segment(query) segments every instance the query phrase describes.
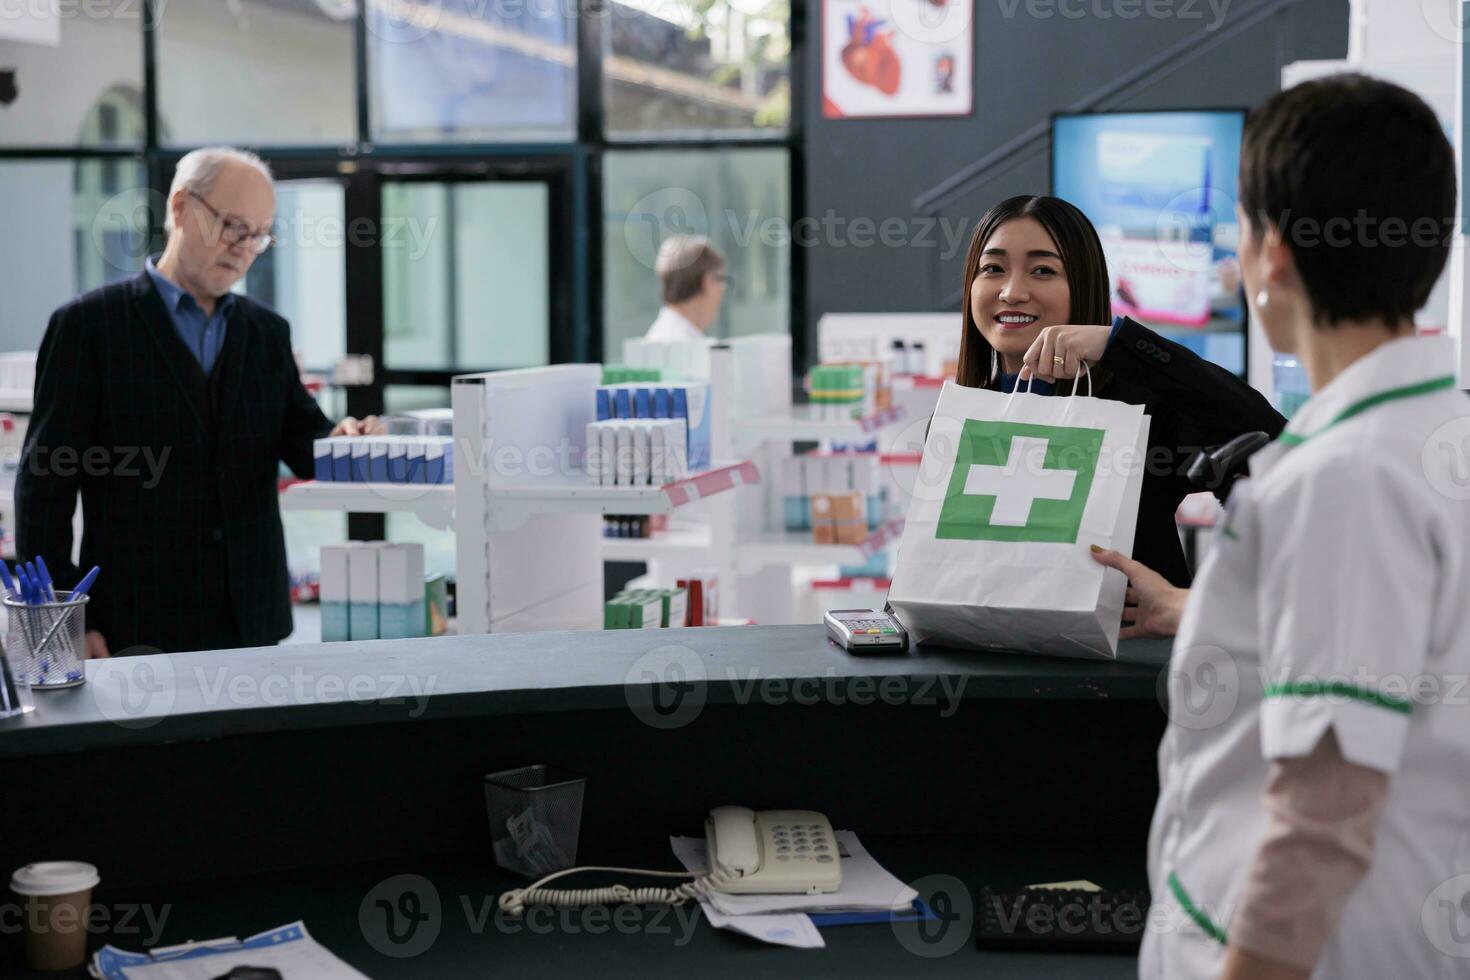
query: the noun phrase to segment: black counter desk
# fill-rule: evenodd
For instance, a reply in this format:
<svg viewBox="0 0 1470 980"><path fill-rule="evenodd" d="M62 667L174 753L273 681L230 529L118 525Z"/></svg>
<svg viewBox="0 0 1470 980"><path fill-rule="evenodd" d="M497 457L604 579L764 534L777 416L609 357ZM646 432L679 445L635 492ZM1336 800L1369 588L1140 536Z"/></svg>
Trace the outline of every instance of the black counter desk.
<svg viewBox="0 0 1470 980"><path fill-rule="evenodd" d="M6 802L0 871L34 859L93 860L103 872L100 902L166 902L174 907L161 942L254 932L300 917L326 945L373 977L595 972L615 976L680 970L882 974L986 969L993 976L1121 976L1134 970L1128 960L982 956L969 947L938 957L933 943L916 952L887 926L826 929L827 952L770 950L699 923L686 949L667 935L588 935L586 928L511 935L491 922L475 935L463 910L513 884L491 861L480 783L482 773L545 760L589 775L579 860L666 868L669 833L699 834L706 810L721 803L816 808L869 841L876 856L907 880L948 873L970 887L1090 876L1121 887L1142 885L1142 844L1155 793L1154 750L1165 719L1156 694L1167 642L1124 643L1119 663L926 649L903 655L851 657L826 642L820 627L750 627L669 632L550 633L326 645L178 655L88 665L89 683L72 691L38 693L36 713L0 722L0 782ZM376 882L397 874L423 874L444 894L444 931L429 953L403 960L375 953L358 921L358 906ZM116 937L117 945L138 949L141 938Z"/></svg>

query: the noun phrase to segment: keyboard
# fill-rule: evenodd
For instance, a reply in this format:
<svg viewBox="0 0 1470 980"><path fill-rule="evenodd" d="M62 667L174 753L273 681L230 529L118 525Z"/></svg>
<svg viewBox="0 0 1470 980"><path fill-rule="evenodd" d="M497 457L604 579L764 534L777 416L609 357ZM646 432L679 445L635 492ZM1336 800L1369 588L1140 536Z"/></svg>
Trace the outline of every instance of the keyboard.
<svg viewBox="0 0 1470 980"><path fill-rule="evenodd" d="M1092 891L1050 888L1005 890L983 887L976 896L976 946L983 950L1070 952L1135 954L1139 950L1147 918L1149 899L1147 891Z"/></svg>

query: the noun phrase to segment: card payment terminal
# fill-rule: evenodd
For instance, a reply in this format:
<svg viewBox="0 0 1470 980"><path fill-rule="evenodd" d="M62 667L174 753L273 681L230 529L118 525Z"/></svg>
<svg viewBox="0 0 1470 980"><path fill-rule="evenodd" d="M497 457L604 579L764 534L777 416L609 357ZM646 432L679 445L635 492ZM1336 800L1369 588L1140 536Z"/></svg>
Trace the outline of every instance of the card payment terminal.
<svg viewBox="0 0 1470 980"><path fill-rule="evenodd" d="M843 609L828 611L824 618L828 636L845 650L855 651L905 650L907 645L907 635L897 620L887 613L870 609Z"/></svg>

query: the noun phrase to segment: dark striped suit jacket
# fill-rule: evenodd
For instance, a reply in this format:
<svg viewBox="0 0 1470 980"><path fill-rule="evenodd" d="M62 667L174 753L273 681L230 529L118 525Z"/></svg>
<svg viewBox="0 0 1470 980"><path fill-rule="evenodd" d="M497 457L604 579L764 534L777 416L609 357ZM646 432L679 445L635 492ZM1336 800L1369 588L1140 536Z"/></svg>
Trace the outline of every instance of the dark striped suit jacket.
<svg viewBox="0 0 1470 980"><path fill-rule="evenodd" d="M305 478L312 471L312 441L332 427L300 383L286 320L245 296L236 299L213 376L208 378L176 332L162 299L147 274L85 294L54 312L38 355L34 407L17 481L18 552L23 559L44 556L59 587L70 587L94 563L102 568L87 610L87 628L101 630L114 654L209 649L232 636L247 645L271 644L288 635L292 627L286 559L277 488L280 461ZM84 510L80 569L71 563L72 519L78 493Z"/></svg>

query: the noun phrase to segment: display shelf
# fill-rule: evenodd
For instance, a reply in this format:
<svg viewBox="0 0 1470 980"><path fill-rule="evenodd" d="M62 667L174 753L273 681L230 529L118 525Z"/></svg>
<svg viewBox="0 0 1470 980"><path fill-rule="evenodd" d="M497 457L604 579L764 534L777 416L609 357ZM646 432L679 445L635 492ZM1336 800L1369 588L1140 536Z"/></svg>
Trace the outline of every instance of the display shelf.
<svg viewBox="0 0 1470 980"><path fill-rule="evenodd" d="M33 409L33 393L25 390L0 388L0 412L31 413Z"/></svg>
<svg viewBox="0 0 1470 980"><path fill-rule="evenodd" d="M945 382L954 379L950 376L930 376L902 375L893 377L890 383L896 389L908 388L929 389L935 389L942 388Z"/></svg>
<svg viewBox="0 0 1470 980"><path fill-rule="evenodd" d="M596 485L577 477L532 482L517 486L491 486L489 496L496 506L515 507L529 513L590 512L617 515L646 515L666 513L674 509L741 486L758 483L761 477L755 464L749 461L721 465L661 487L611 487Z"/></svg>
<svg viewBox="0 0 1470 980"><path fill-rule="evenodd" d="M772 531L757 535L737 545L739 563L748 567L783 564L800 565L860 565L865 563L878 551L899 539L904 521L896 519L886 523L870 533L863 542L856 544L816 544L810 531Z"/></svg>
<svg viewBox="0 0 1470 980"><path fill-rule="evenodd" d="M305 481L287 486L281 494L282 510L311 510L353 513L383 513L406 512L415 514L428 525L440 529L452 526L455 498L454 484L415 484L351 482Z"/></svg>
<svg viewBox="0 0 1470 980"><path fill-rule="evenodd" d="M800 405L793 407L789 415L734 420L732 431L738 446L747 448L766 441L782 440L793 441L851 440L856 441L872 437L882 428L900 421L904 414L901 407L893 406L868 416L849 419L832 419L819 416L818 406Z"/></svg>
<svg viewBox="0 0 1470 980"><path fill-rule="evenodd" d="M603 560L608 561L628 561L639 562L670 558L700 558L710 554L712 547L712 531L708 525L674 526L646 538L627 538L605 537L601 543Z"/></svg>

